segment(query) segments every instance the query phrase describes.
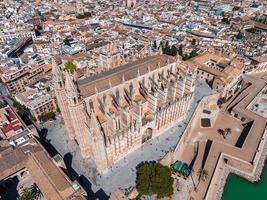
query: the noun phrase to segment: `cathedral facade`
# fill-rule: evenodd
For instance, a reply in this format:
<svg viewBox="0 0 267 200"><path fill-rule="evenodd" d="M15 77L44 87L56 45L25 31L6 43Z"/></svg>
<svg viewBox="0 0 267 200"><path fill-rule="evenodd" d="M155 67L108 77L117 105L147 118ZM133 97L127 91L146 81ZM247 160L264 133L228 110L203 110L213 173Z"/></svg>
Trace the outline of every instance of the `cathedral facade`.
<svg viewBox="0 0 267 200"><path fill-rule="evenodd" d="M69 139L75 139L79 145L82 156L93 160L99 172L103 173L117 161L125 156L130 152L140 147L146 141L157 136L181 120L186 116L187 111L195 86L194 84L195 76L188 71L179 67L180 62L176 58L165 55L154 55L123 65L96 75L79 80L74 80L73 75L63 70L64 66L53 63L53 75L55 86L55 90L58 104L64 119Z"/></svg>

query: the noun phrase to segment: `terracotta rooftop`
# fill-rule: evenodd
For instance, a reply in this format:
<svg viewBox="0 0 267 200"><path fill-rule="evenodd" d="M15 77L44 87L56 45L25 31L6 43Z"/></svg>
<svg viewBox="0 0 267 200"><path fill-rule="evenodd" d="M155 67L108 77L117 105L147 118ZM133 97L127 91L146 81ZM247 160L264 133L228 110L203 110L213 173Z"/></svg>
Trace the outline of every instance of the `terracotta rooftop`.
<svg viewBox="0 0 267 200"><path fill-rule="evenodd" d="M17 116L12 109L8 106L7 107L0 109L0 121L1 125L0 127L1 131L5 134L5 136L9 138L10 137L24 130L22 124Z"/></svg>
<svg viewBox="0 0 267 200"><path fill-rule="evenodd" d="M214 75L218 78L225 83L227 83L237 76L242 72L243 65L238 58L230 59L217 55L213 53L205 52L207 53L202 54L184 62L185 63L183 64L188 66L190 70L194 70L196 67L203 71L207 72ZM211 67L207 66L205 63L209 61L213 61L217 63L222 69L223 67L223 71L220 71Z"/></svg>
<svg viewBox="0 0 267 200"><path fill-rule="evenodd" d="M0 180L1 180L11 175L24 168L25 168L25 165L27 156L19 149L14 150L12 147L0 147L0 173Z"/></svg>
<svg viewBox="0 0 267 200"><path fill-rule="evenodd" d="M36 170L40 171L37 173L44 173L51 181L58 191L63 191L71 187L71 184L67 180L62 174L57 167L52 161L46 154L44 151L36 151L38 152L34 152L31 156L35 158L33 159L36 165ZM32 160L30 159L29 158L28 164L31 164ZM38 180L36 180L34 174L33 177L38 183Z"/></svg>
<svg viewBox="0 0 267 200"><path fill-rule="evenodd" d="M152 56L141 59L121 66L104 72L103 73L80 80L77 81L78 86L81 96L85 97L93 95L97 92L101 92L118 85L122 83L123 79L126 81L133 79L140 75L142 75L148 72L149 70L152 71L158 68L158 67L162 67L166 65L168 63L168 59L170 62L174 62L174 58L170 56L164 55L155 55L157 56Z"/></svg>
<svg viewBox="0 0 267 200"><path fill-rule="evenodd" d="M252 57L251 60L255 61L259 63L267 62L267 55L263 56Z"/></svg>
<svg viewBox="0 0 267 200"><path fill-rule="evenodd" d="M34 181L38 186L47 200L80 199L84 199L82 195L81 196L82 191L78 190L77 192L73 189L72 184L58 167L54 164L52 160L38 143L37 144L34 138L30 139L30 144L21 146L14 148L10 146L8 147L0 147L0 181L26 168L29 172Z"/></svg>

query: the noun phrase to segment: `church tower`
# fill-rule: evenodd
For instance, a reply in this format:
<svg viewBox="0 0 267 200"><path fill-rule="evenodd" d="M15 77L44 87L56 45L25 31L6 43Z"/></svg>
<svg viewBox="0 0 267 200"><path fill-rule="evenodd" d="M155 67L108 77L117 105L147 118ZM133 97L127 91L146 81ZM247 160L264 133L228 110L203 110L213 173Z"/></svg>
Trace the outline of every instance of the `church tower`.
<svg viewBox="0 0 267 200"><path fill-rule="evenodd" d="M89 117L86 111L85 102L81 100L72 76L69 72L65 72L65 89L68 99L69 110L70 114L71 122L72 123L75 135L75 138L79 145L82 156L86 158L90 158L91 156L91 145L90 143L92 139L89 134L89 130L86 124L88 124L89 118Z"/></svg>
<svg viewBox="0 0 267 200"><path fill-rule="evenodd" d="M56 63L54 59L52 62L52 68L53 78L58 105L63 116L68 137L68 139L75 139L78 143L81 154L84 158L89 158L94 160L98 170L102 172L108 168L108 162L106 150L106 143L105 138L100 125L96 117L94 112L90 113L87 112L85 101L81 99L74 80L73 79L73 75L68 72L62 72L60 68Z"/></svg>
<svg viewBox="0 0 267 200"><path fill-rule="evenodd" d="M52 63L52 73L53 75L54 87L58 105L61 113L64 119L66 129L67 133L67 138L72 140L73 138L74 140L75 135L70 116L68 100L66 92L64 86L64 82L63 75L59 67L53 58Z"/></svg>

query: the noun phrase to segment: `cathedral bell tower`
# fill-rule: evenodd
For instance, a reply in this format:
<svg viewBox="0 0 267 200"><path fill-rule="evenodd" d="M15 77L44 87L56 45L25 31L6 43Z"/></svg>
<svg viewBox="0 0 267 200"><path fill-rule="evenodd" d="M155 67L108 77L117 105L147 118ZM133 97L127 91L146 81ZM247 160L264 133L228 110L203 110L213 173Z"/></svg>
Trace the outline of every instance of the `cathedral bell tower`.
<svg viewBox="0 0 267 200"><path fill-rule="evenodd" d="M55 60L53 58L52 60L52 70L54 85L55 89L62 89L63 87L63 79L62 74L60 69L57 65Z"/></svg>
<svg viewBox="0 0 267 200"><path fill-rule="evenodd" d="M69 107L67 94L66 93L64 85L64 80L62 72L60 68L57 64L55 60L53 58L52 63L52 70L54 87L57 101L58 106L61 113L64 119L64 123L65 123L67 139L71 139L70 140L74 139L75 135L71 120L70 115L70 113L68 107Z"/></svg>
<svg viewBox="0 0 267 200"><path fill-rule="evenodd" d="M79 102L79 93L78 93L76 85L74 84L72 75L68 72L65 72L65 87L67 95L67 96L69 99L70 105L73 106L78 104Z"/></svg>
<svg viewBox="0 0 267 200"><path fill-rule="evenodd" d="M65 72L65 89L68 100L69 109L71 121L74 130L75 136L75 138L80 148L81 153L84 158L90 158L92 155L91 148L92 144L92 138L91 138L89 133L89 129L87 125L89 122L89 117L87 112L86 111L86 107L85 103L81 98L77 89L77 87L75 83L74 82L72 74L69 73L71 72Z"/></svg>

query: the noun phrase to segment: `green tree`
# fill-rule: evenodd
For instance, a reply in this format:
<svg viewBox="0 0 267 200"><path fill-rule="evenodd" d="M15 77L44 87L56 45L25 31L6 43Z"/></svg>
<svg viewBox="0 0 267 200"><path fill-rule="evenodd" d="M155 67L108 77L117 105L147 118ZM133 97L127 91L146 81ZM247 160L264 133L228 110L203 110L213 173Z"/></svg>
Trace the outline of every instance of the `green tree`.
<svg viewBox="0 0 267 200"><path fill-rule="evenodd" d="M142 165L137 167L136 187L139 194L138 196L140 197L143 195L151 195L156 194L158 198L169 197L173 194L173 179L171 175L171 169L158 163L150 162L152 163L146 163Z"/></svg>
<svg viewBox="0 0 267 200"><path fill-rule="evenodd" d="M152 46L154 50L158 49L158 47L156 41L154 41L153 44L153 46Z"/></svg>
<svg viewBox="0 0 267 200"><path fill-rule="evenodd" d="M163 50L163 43L164 42L160 41L160 45L162 48Z"/></svg>
<svg viewBox="0 0 267 200"><path fill-rule="evenodd" d="M55 119L55 113L53 112L48 112L47 115L48 119Z"/></svg>
<svg viewBox="0 0 267 200"><path fill-rule="evenodd" d="M226 17L223 17L222 22L228 25L230 24L230 19Z"/></svg>
<svg viewBox="0 0 267 200"><path fill-rule="evenodd" d="M209 176L209 174L207 170L205 169L200 168L197 173L199 177L199 181L202 180L203 182L206 181Z"/></svg>
<svg viewBox="0 0 267 200"><path fill-rule="evenodd" d="M232 11L236 11L240 10L240 7L238 6L234 6L232 10Z"/></svg>
<svg viewBox="0 0 267 200"><path fill-rule="evenodd" d="M223 136L224 138L225 135L225 131L222 129L217 129L218 134Z"/></svg>
<svg viewBox="0 0 267 200"><path fill-rule="evenodd" d="M183 56L183 45L181 44L178 49L178 54L181 56Z"/></svg>
<svg viewBox="0 0 267 200"><path fill-rule="evenodd" d="M35 117L34 116L30 114L29 117L30 120L36 122L37 121Z"/></svg>
<svg viewBox="0 0 267 200"><path fill-rule="evenodd" d="M30 190L33 194L36 200L37 199L38 199L44 195L42 194L40 189L39 188L35 182L30 188Z"/></svg>
<svg viewBox="0 0 267 200"><path fill-rule="evenodd" d="M27 108L23 105L22 106L19 102L15 101L14 100L13 105L16 109L19 114L22 115L27 115L29 112Z"/></svg>
<svg viewBox="0 0 267 200"><path fill-rule="evenodd" d="M70 40L66 37L63 42L64 42L65 45L70 46Z"/></svg>
<svg viewBox="0 0 267 200"><path fill-rule="evenodd" d="M30 189L24 188L19 198L16 199L19 200L35 200L35 198L34 194Z"/></svg>
<svg viewBox="0 0 267 200"><path fill-rule="evenodd" d="M231 128L225 128L224 132L225 134L224 133L224 138L228 137L226 136L228 135L232 133L232 132Z"/></svg>
<svg viewBox="0 0 267 200"><path fill-rule="evenodd" d="M176 56L178 52L178 50L175 45L170 46L168 40L165 44L165 47L161 42L162 53L168 55L172 56Z"/></svg>
<svg viewBox="0 0 267 200"><path fill-rule="evenodd" d="M76 69L76 65L70 61L67 61L65 64L65 69L71 73L73 74Z"/></svg>
<svg viewBox="0 0 267 200"><path fill-rule="evenodd" d="M60 108L58 106L56 110L59 114L60 112Z"/></svg>
<svg viewBox="0 0 267 200"><path fill-rule="evenodd" d="M178 50L175 45L172 45L170 54L173 56L176 56L178 52Z"/></svg>
<svg viewBox="0 0 267 200"><path fill-rule="evenodd" d="M189 58L192 58L198 56L198 54L196 50L194 48L190 53Z"/></svg>
<svg viewBox="0 0 267 200"><path fill-rule="evenodd" d="M218 99L217 104L219 107L223 104L227 102L227 99L224 97L222 97Z"/></svg>
<svg viewBox="0 0 267 200"><path fill-rule="evenodd" d="M0 101L0 109L5 107L6 105L4 102Z"/></svg>
<svg viewBox="0 0 267 200"><path fill-rule="evenodd" d="M165 44L165 46L163 50L163 53L167 55L169 55L170 49L169 42L168 40Z"/></svg>
<svg viewBox="0 0 267 200"><path fill-rule="evenodd" d="M196 44L196 40L197 39L193 38L191 43L193 44L191 45L195 45Z"/></svg>
<svg viewBox="0 0 267 200"><path fill-rule="evenodd" d="M194 57L198 56L198 54L196 50L194 49L190 52L189 56L188 54L183 54L182 57L184 61L185 61Z"/></svg>
<svg viewBox="0 0 267 200"><path fill-rule="evenodd" d="M39 120L44 122L48 120L54 120L56 115L55 114L54 112L46 112L48 113L43 113L39 118Z"/></svg>
<svg viewBox="0 0 267 200"><path fill-rule="evenodd" d="M182 58L183 58L184 62L185 61L189 59L189 55L188 54L184 54Z"/></svg>
<svg viewBox="0 0 267 200"><path fill-rule="evenodd" d="M41 25L38 24L37 26L37 30L42 30L43 29Z"/></svg>
<svg viewBox="0 0 267 200"><path fill-rule="evenodd" d="M75 17L78 19L82 19L87 18L92 16L93 15L89 12L84 12L83 14L79 14Z"/></svg>
<svg viewBox="0 0 267 200"><path fill-rule="evenodd" d="M246 30L246 31L251 33L255 34L261 31L259 31L259 30L254 27L251 28L247 29Z"/></svg>

